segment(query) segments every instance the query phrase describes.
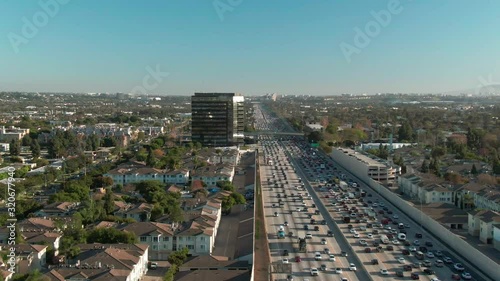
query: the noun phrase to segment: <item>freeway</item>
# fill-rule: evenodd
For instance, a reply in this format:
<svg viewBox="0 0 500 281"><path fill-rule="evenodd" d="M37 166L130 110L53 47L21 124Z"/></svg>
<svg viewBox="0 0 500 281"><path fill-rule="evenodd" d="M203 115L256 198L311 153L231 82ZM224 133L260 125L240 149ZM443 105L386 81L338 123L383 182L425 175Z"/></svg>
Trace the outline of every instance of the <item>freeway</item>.
<svg viewBox="0 0 500 281"><path fill-rule="evenodd" d="M276 270L290 271L272 275L275 280L285 280L290 273L295 277L314 278L314 280L331 280L337 276L339 281L343 277L349 280L369 280L367 273L360 269L361 265L340 232L338 228L333 227L334 223L325 208L319 208L319 214L315 215L312 207L319 204L319 197L314 200L306 194L313 189L308 182L301 181L299 175L302 171L295 169L298 165L288 162L289 156L284 146L275 141L263 140L260 151L264 151L264 155L266 159L272 158L274 162L270 165L261 165L261 178L263 190L263 197L266 225L271 254L271 259L274 264L283 264L285 259L286 266L275 266ZM298 253L298 238L304 238L308 233L313 238L307 239L307 253ZM325 265L327 270L320 270L319 276L311 277L311 268L321 269L321 265ZM285 229L286 237L278 240L277 231L281 224ZM327 224L310 224L310 215L320 221L323 216ZM333 231L335 238L327 235L328 229ZM352 262L358 271L350 271ZM318 251L322 260L316 260L315 256ZM331 261L328 252L333 255L335 261ZM289 252L288 256L282 256L285 250ZM284 204L281 208L279 202L280 198ZM300 257L300 262L296 262L296 256ZM299 193L301 193L304 200L300 200ZM310 230L303 230L306 224ZM340 252L345 252L347 256L343 256ZM288 232L294 233L290 238ZM306 206L309 211L303 211ZM313 230L316 225L318 230Z"/></svg>

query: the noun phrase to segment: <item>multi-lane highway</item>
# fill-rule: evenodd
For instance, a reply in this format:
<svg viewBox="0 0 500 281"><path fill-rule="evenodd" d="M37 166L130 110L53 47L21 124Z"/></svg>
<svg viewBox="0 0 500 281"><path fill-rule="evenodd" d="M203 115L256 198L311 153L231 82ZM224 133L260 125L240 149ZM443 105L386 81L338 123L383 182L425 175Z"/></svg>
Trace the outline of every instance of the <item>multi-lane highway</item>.
<svg viewBox="0 0 500 281"><path fill-rule="evenodd" d="M278 141L262 140L260 151L264 151L263 163L265 161L267 165L261 165L261 173L264 208L272 261L276 264L288 263L288 266L275 266L275 268L284 268L291 267L291 271L273 275L276 280L285 280L291 275L295 278L314 278L314 280L339 280L343 277L349 280L369 280L369 276L361 269L357 259L346 243L341 239L339 230L331 227L333 223L325 208L317 208L319 204L318 199L314 200L310 193L312 189L308 182L301 181L295 164L290 163L287 151ZM299 238L305 238L306 244L306 251L300 251ZM278 238L278 232L281 225L284 231L285 238ZM318 276L313 276L314 269L318 269ZM311 219L316 219L317 223L311 225ZM329 230L333 232L334 238L328 235ZM308 230L303 229L307 226Z"/></svg>
<svg viewBox="0 0 500 281"><path fill-rule="evenodd" d="M265 215L272 260L274 264L286 264L273 268L289 272L273 274L274 280L286 280L286 278L318 280L382 280L482 280L475 271L470 275L456 269L455 264L458 260L437 240L385 200L369 187L365 185L325 154L313 148L297 136L283 137L261 136L260 142L261 160L261 179L262 183ZM288 129L286 124L281 124L277 118L262 117L261 129L272 130ZM299 237L312 236L306 243L307 252L299 252ZM286 236L280 240L277 235L280 225L284 230ZM312 276L311 268L318 268L318 276ZM349 271L351 262L356 267L357 271ZM343 222L346 216L351 218L350 223ZM316 252L320 252L320 260L315 260ZM325 248L334 256L325 253ZM255 111L263 116L265 112ZM320 270L323 264L327 270ZM381 242L386 236L388 241ZM286 250L289 256L283 256Z"/></svg>

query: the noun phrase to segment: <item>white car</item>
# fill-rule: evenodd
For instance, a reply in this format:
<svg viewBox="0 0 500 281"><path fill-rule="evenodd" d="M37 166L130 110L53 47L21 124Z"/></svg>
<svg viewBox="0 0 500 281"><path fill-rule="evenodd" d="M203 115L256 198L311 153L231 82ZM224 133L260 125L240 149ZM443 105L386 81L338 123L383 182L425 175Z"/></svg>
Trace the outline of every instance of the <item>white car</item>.
<svg viewBox="0 0 500 281"><path fill-rule="evenodd" d="M353 228L352 228L348 231L351 233L357 233L357 231Z"/></svg>
<svg viewBox="0 0 500 281"><path fill-rule="evenodd" d="M389 272L385 269L381 269L380 272L382 275L389 275Z"/></svg>
<svg viewBox="0 0 500 281"><path fill-rule="evenodd" d="M393 217L393 219L397 219L400 217L396 214L394 214Z"/></svg>
<svg viewBox="0 0 500 281"><path fill-rule="evenodd" d="M367 236L370 240L371 239L373 238L373 234L372 233L368 233Z"/></svg>
<svg viewBox="0 0 500 281"><path fill-rule="evenodd" d="M431 252L430 251L426 253L426 256L429 258L433 258L436 256Z"/></svg>
<svg viewBox="0 0 500 281"><path fill-rule="evenodd" d="M407 261L402 257L401 257L397 259L398 262L402 264L403 264Z"/></svg>
<svg viewBox="0 0 500 281"><path fill-rule="evenodd" d="M359 238L360 236L360 234L358 233L354 233L354 238Z"/></svg>
<svg viewBox="0 0 500 281"><path fill-rule="evenodd" d="M315 254L315 260L319 260L317 261L322 260L322 258L321 253L317 252Z"/></svg>
<svg viewBox="0 0 500 281"><path fill-rule="evenodd" d="M360 245L366 246L367 245L367 241L362 239L360 240L359 241Z"/></svg>
<svg viewBox="0 0 500 281"><path fill-rule="evenodd" d="M282 260L283 265L284 264L288 264L289 262L290 261L286 258Z"/></svg>
<svg viewBox="0 0 500 281"><path fill-rule="evenodd" d="M327 243L327 240L324 238L321 239L321 244L324 245L328 244Z"/></svg>
<svg viewBox="0 0 500 281"><path fill-rule="evenodd" d="M429 281L441 281L441 280L435 277L436 278L433 278Z"/></svg>
<svg viewBox="0 0 500 281"><path fill-rule="evenodd" d="M335 271L337 274L342 274L343 270L342 272L342 268L336 268Z"/></svg>
<svg viewBox="0 0 500 281"><path fill-rule="evenodd" d="M472 278L471 274L467 272L463 272L465 273L461 273L463 274L461 275L463 279L467 280L471 280Z"/></svg>
<svg viewBox="0 0 500 281"><path fill-rule="evenodd" d="M411 246L408 248L410 252L416 252L417 251L416 247L412 246Z"/></svg>
<svg viewBox="0 0 500 281"><path fill-rule="evenodd" d="M349 270L354 271L358 270L357 269L355 265L353 264L355 263L350 263L349 266Z"/></svg>
<svg viewBox="0 0 500 281"><path fill-rule="evenodd" d="M311 268L310 272L311 276L318 276L319 272L317 268Z"/></svg>
<svg viewBox="0 0 500 281"><path fill-rule="evenodd" d="M401 243L396 239L395 239L391 242L395 245L399 245Z"/></svg>
<svg viewBox="0 0 500 281"><path fill-rule="evenodd" d="M329 261L335 261L336 260L334 255L332 254L330 254L329 257Z"/></svg>

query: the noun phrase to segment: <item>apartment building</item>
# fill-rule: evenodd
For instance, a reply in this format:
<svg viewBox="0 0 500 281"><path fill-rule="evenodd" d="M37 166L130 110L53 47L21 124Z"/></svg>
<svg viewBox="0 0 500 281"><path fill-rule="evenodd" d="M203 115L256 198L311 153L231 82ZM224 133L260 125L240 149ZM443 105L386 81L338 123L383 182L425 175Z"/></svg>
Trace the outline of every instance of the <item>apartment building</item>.
<svg viewBox="0 0 500 281"><path fill-rule="evenodd" d="M174 230L171 224L160 223L154 222L136 222L128 224L117 226L117 228L123 231L134 233L139 239L139 243L143 244L147 244L149 247L149 260L166 260L173 247L173 242Z"/></svg>
<svg viewBox="0 0 500 281"><path fill-rule="evenodd" d="M457 189L457 200L461 206L466 204L473 205L471 207L490 210L497 212L500 212L500 185L495 185L497 186L483 184L476 182L470 182L463 185Z"/></svg>
<svg viewBox="0 0 500 281"><path fill-rule="evenodd" d="M8 127L2 126L0 129L0 142L6 143L10 143L12 140L19 141L26 135L29 134L30 130L28 129L20 128L12 126Z"/></svg>
<svg viewBox="0 0 500 281"><path fill-rule="evenodd" d="M49 271L43 275L53 281L80 280L105 281L115 280L132 281L140 281L147 272L148 256L149 246L144 244L79 244L80 252L71 262L71 264L67 264L47 267Z"/></svg>
<svg viewBox="0 0 500 281"><path fill-rule="evenodd" d="M398 184L401 192L408 196L425 204L434 203L448 203L450 204L454 202L454 197L457 187L448 182L446 182L442 179L430 174L406 174L398 177Z"/></svg>
<svg viewBox="0 0 500 281"><path fill-rule="evenodd" d="M171 170L171 171L153 168L146 166L145 163L132 161L121 165L114 169L107 172L104 176L112 178L114 183L123 185L140 182L140 181L153 180L159 181L166 184L186 185L189 181L190 171L186 169Z"/></svg>
<svg viewBox="0 0 500 281"><path fill-rule="evenodd" d="M479 236L480 241L486 244L493 244L494 236L494 225L500 224L500 213L489 210L476 210L468 213L468 220L469 234L475 236Z"/></svg>
<svg viewBox="0 0 500 281"><path fill-rule="evenodd" d="M222 181L228 181L232 182L235 173L235 169L233 165L225 164L216 164L214 165L209 165L200 167L196 169L192 172L191 177L192 181L199 180L204 182L208 186L206 187L212 188L216 187L217 182Z"/></svg>

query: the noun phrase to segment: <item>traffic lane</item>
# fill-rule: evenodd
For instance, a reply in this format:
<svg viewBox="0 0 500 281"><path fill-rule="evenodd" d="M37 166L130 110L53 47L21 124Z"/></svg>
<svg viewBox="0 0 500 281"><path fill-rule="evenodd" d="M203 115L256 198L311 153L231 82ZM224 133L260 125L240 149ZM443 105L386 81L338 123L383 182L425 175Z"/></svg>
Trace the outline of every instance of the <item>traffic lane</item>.
<svg viewBox="0 0 500 281"><path fill-rule="evenodd" d="M437 240L431 238L431 239L425 238L431 236L428 232L420 228L409 218L403 213L399 212L398 214L400 218L406 218L405 222L409 224L411 228L406 228L408 240L413 243L414 240L420 240L422 245L427 241L432 241L434 245L433 247L427 247L429 251L435 252L437 249L447 253L449 252L444 249L448 249ZM433 265L431 268L432 270L436 271L437 275L442 278L448 278L454 273L458 273L457 271L453 270L453 266L449 266L437 267ZM377 194L374 198L379 198L379 202L383 202L387 206L393 206L391 204ZM414 236L418 233L423 234L423 238L418 238ZM377 212L377 216L380 220L385 217ZM438 257L432 259L427 258L433 262L440 258ZM380 206L375 209L381 209Z"/></svg>
<svg viewBox="0 0 500 281"><path fill-rule="evenodd" d="M343 257L340 257L340 246L336 247L332 247L332 245L336 245L334 238L327 239L327 245L322 245L320 238L327 238L327 231L326 227L320 226L320 230L318 231L311 230L310 233L314 234L313 239L309 239L307 247L308 252L306 260L310 261L309 262L309 268L302 268L302 270L310 270L310 267L314 267L319 268L322 264L326 264L328 270L325 272L321 272L319 276L327 278L325 280L330 280L329 273L334 273L334 269L337 267L343 268L344 272L342 275L351 278L351 280L355 278L354 272L348 272L348 266L349 262L347 260L343 261ZM336 254L336 262L327 261L327 254L322 254L324 260L320 261L314 261L314 253L317 252L324 253L324 248L329 248L332 253ZM301 212L300 215L304 224L309 224L307 213ZM297 207L302 207L301 204L296 204L290 208L294 209ZM311 203L309 201L314 202L311 200L307 200L310 208ZM296 214L294 217L298 217Z"/></svg>
<svg viewBox="0 0 500 281"><path fill-rule="evenodd" d="M385 253L387 253L384 257L388 258L387 264L388 263L393 263L397 264L400 263L396 261L397 258L403 256L402 251L406 247L402 245L392 245L395 247L395 251L391 252L386 251ZM436 271L437 275L440 276L451 276L452 272L448 272L446 269L433 266L430 268L435 271ZM407 260L407 263L411 263L416 262L416 260L412 260L411 256L407 256L403 257ZM426 278L430 279L434 276L433 275L429 276L424 275L422 278L426 279ZM358 200L357 207L361 208L360 203ZM353 222L353 224L356 228L359 224ZM378 215L379 219L379 222L382 217L384 217L382 215ZM433 262L438 259L437 256L434 260L430 260ZM407 231L407 235L411 235L411 233ZM401 264L401 268L396 268L399 270L403 269ZM423 274L422 270L419 273ZM354 204L350 204L351 207ZM384 259L385 263L387 259ZM389 270L389 267L385 268Z"/></svg>
<svg viewBox="0 0 500 281"><path fill-rule="evenodd" d="M355 254L350 248L344 237L343 239L338 235L342 235L335 223L330 216L327 210L319 198L315 190L313 189L308 181L304 181L306 188L313 197L314 202L316 202L316 205L325 220L327 220L327 224L337 237L336 242L341 250L342 251L350 252L351 257ZM370 278L366 272L362 269L360 261L355 258L352 259L352 261L348 261L345 257L345 263L354 263L359 270L354 273L357 280L370 280ZM300 166L297 170L298 175L305 179L302 169ZM296 162L293 163L297 166ZM352 280L355 277L351 277ZM336 225L333 227L331 226Z"/></svg>
<svg viewBox="0 0 500 281"><path fill-rule="evenodd" d="M453 253L453 255L449 255L455 262L459 262L466 266L466 271L470 272L474 280L489 280L491 279L486 279L479 275L478 271L467 262L461 257L457 259L458 253L452 252L449 247L445 247L440 240L436 238L429 232L407 216L395 206L384 198L378 193L376 189L369 187L361 181L356 177L336 163L339 168L342 171L351 178L357 180L361 187L368 191L373 191L374 196L380 200L384 202L394 210L398 210L399 214L403 215L407 220L410 225L416 228L420 228L420 232L426 237L431 237L433 244L441 246L442 251L446 251L449 253ZM442 275L441 274L437 277L441 279L449 279L452 273L459 273L450 268L451 273Z"/></svg>

